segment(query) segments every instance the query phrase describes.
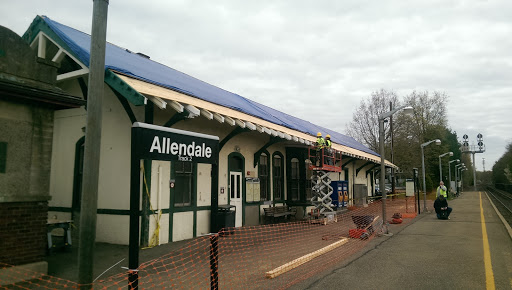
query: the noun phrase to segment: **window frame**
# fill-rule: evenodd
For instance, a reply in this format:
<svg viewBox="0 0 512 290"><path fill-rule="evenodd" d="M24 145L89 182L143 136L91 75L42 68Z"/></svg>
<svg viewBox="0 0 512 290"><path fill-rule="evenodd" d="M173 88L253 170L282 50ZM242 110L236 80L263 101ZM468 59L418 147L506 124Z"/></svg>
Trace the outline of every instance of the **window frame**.
<svg viewBox="0 0 512 290"><path fill-rule="evenodd" d="M278 201L282 201L286 200L285 195L284 185L285 179L285 171L284 169L285 165L285 161L284 157L282 153L278 151L275 151L272 156L272 195L274 200ZM280 167L279 169L275 167L275 162L278 158L280 161ZM276 198L276 188L280 188L280 198Z"/></svg>
<svg viewBox="0 0 512 290"><path fill-rule="evenodd" d="M268 201L272 200L272 197L270 189L271 167L270 165L269 167L269 160L271 160L270 155L267 151L263 151L260 155L258 162L258 177L260 181L260 201L265 202L263 201ZM262 175L262 158L266 157L266 162L264 167L266 168L266 175ZM262 191L266 191L265 195L263 194L264 192Z"/></svg>
<svg viewBox="0 0 512 290"><path fill-rule="evenodd" d="M197 179L196 172L197 174L197 164L195 163L180 161L172 161L171 164L172 169L171 172L171 179L174 180L174 186L171 190L172 201L172 207L175 208L184 209L191 208L196 206L195 196L197 187L196 183ZM178 179L182 178L188 178L189 186L189 201L185 203L184 198L182 198L186 195L178 191L182 188L178 185ZM190 165L190 169L185 167L185 165ZM177 202L178 199L182 202L178 203ZM180 168L181 165L184 168ZM178 194L180 197L178 198Z"/></svg>

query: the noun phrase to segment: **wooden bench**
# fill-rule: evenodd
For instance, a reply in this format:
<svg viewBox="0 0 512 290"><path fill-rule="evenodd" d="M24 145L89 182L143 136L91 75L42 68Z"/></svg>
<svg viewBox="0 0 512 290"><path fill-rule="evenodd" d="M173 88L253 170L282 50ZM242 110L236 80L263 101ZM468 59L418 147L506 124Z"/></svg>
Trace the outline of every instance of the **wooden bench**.
<svg viewBox="0 0 512 290"><path fill-rule="evenodd" d="M283 217L285 220L289 217L295 217L296 213L296 208L291 208L285 205L283 206L273 206L266 208L264 208L264 213L266 221L267 220L271 219L273 224L274 223L276 218L280 219L279 218Z"/></svg>

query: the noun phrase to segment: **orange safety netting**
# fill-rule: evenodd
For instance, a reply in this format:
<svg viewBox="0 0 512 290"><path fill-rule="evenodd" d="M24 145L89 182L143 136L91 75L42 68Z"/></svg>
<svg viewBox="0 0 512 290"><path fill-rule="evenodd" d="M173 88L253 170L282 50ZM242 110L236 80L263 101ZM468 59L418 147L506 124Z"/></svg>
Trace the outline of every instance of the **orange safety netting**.
<svg viewBox="0 0 512 290"><path fill-rule="evenodd" d="M332 269L359 251L370 241L383 233L382 201L374 201L366 207L354 207L338 212L334 219L326 220L282 220L272 224L225 229L216 234L194 238L183 243L166 254L146 260L138 269L138 285L141 289L168 288L206 289L217 287L221 289L253 289L286 288L299 283L324 271ZM0 288L15 289L62 289L80 287L77 283L0 264ZM386 199L386 221L390 232L396 231L415 217L415 202L413 197L408 199L402 198ZM93 289L105 289L126 288L128 284L128 271L95 281ZM24 281L6 285L14 279ZM430 209L432 201L428 201Z"/></svg>

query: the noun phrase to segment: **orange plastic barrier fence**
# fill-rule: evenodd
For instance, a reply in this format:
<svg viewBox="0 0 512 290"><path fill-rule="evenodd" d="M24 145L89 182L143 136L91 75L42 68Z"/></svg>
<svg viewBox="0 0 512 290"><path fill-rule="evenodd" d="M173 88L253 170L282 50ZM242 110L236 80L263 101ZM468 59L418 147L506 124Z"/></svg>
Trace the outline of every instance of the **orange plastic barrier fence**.
<svg viewBox="0 0 512 290"><path fill-rule="evenodd" d="M274 224L225 229L217 234L195 238L182 243L179 247L164 255L148 259L140 265L138 272L139 278L138 285L140 289L180 288L193 289L207 289L211 288L228 289L283 289L295 285L324 271L332 269L359 251L370 241L382 233L382 202L374 201L366 207L356 207L337 213L336 218L325 223L307 220L307 216L302 219L281 221ZM80 287L77 283L0 264L0 288L11 289L62 289ZM390 223L389 228L390 232L405 225L414 218L414 197L407 200L402 198L392 200L388 199L386 203L386 222ZM93 289L126 289L128 285L128 274L126 271L97 281L93 284ZM396 224L390 222L401 214L401 222ZM25 280L14 284L8 283L15 280ZM430 209L432 201L428 201Z"/></svg>

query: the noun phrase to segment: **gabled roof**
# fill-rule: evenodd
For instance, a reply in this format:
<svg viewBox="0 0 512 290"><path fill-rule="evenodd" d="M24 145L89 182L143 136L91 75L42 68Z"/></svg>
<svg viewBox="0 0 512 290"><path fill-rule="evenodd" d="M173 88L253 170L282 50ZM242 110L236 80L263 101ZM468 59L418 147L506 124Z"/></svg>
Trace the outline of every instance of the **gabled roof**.
<svg viewBox="0 0 512 290"><path fill-rule="evenodd" d="M236 94L222 89L140 55L107 42L106 51L105 68L139 80L175 91L218 105L238 111L275 124L313 136L318 132L331 135L331 140L335 143L373 155L375 161L379 155L351 137L342 134L279 111ZM74 56L85 65L89 65L91 36L87 34L52 20L45 16L39 16L52 32L63 42L63 46L69 48ZM37 22L37 17L33 24Z"/></svg>

